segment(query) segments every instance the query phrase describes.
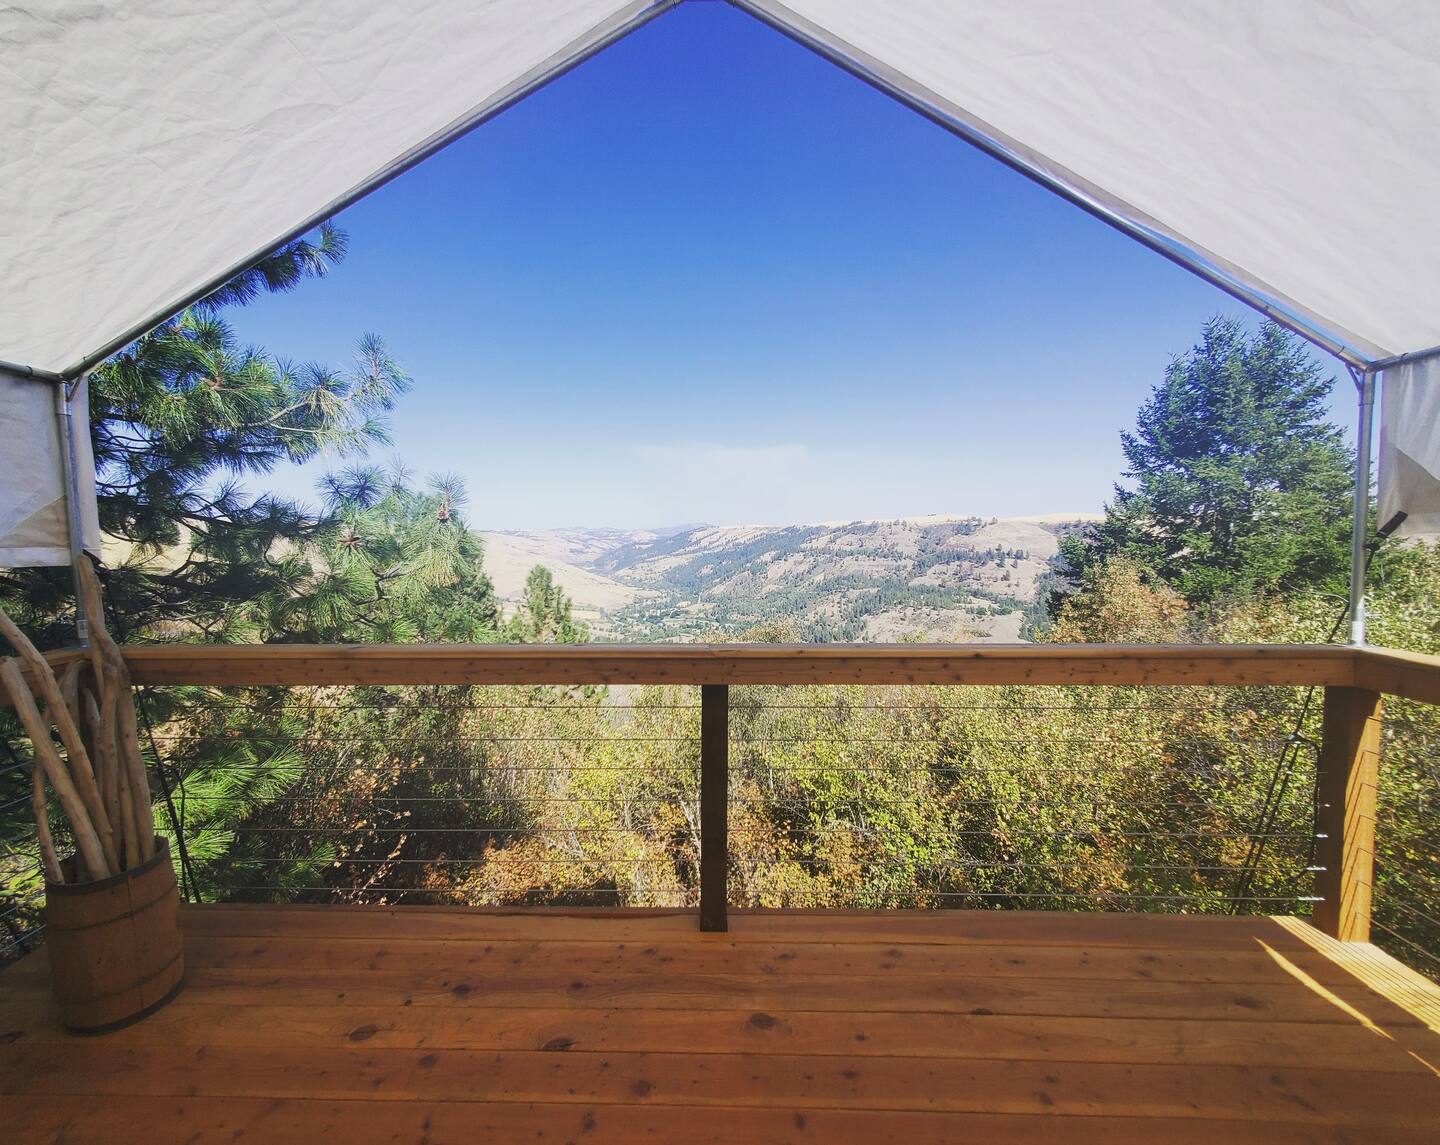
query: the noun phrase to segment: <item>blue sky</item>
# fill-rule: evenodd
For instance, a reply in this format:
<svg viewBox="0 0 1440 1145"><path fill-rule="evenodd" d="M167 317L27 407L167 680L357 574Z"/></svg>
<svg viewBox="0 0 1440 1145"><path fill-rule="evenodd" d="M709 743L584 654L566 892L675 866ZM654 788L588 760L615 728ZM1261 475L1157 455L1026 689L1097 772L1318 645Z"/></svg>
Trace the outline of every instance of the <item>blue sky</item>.
<svg viewBox="0 0 1440 1145"><path fill-rule="evenodd" d="M672 11L342 214L351 253L331 277L230 314L239 336L290 359L346 362L360 333L378 332L416 382L393 416L394 451L415 470L459 473L470 489L469 519L477 528L795 522L952 512L1009 515L1100 509L1122 465L1118 435L1172 357L1191 347L1208 315L1240 311L1240 305L725 4L688 4ZM268 486L308 497L324 464L275 473Z"/></svg>

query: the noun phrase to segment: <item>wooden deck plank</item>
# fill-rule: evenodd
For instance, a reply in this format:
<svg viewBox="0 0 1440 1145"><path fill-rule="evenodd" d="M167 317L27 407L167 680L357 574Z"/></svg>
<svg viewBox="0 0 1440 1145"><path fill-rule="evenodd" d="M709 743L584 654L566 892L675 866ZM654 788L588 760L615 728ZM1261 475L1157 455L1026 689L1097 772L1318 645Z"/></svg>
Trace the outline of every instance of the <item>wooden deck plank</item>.
<svg viewBox="0 0 1440 1145"><path fill-rule="evenodd" d="M1084 979L991 979L942 975L846 976L768 978L734 974L699 975L675 971L659 978L636 974L443 974L434 976L402 971L216 971L203 966L188 973L189 1000L195 1004L305 1006L326 1005L480 1007L495 1009L555 1008L852 1011L861 997L868 1012L1039 1015L1070 1017L1173 1018L1225 1021L1353 1024L1355 1009L1382 1026L1424 1026L1423 1021L1364 987L1332 986L1324 996L1296 982L1251 984L1153 982L1146 980L1095 982Z"/></svg>
<svg viewBox="0 0 1440 1145"><path fill-rule="evenodd" d="M214 972L229 970L262 973L269 970L416 973L435 980L469 974L560 973L571 975L632 974L651 976L677 969L696 974L736 974L778 979L867 975L902 978L921 973L993 978L1084 978L1097 981L1220 982L1231 984L1294 983L1294 975L1267 952L1067 946L1031 946L1016 951L997 945L901 945L878 943L687 942L676 940L646 944L602 941L565 941L410 939L334 938L320 944L305 938L273 936L260 942L246 936L191 936L186 943L192 962ZM1295 951L1286 959L1325 985L1353 985L1355 976L1319 951Z"/></svg>
<svg viewBox="0 0 1440 1145"><path fill-rule="evenodd" d="M552 972L567 978L632 974L652 978L675 973L749 976L774 982L864 976L904 980L931 975L988 979L1080 979L1105 983L1126 981L1293 985L1302 979L1380 997L1367 974L1392 993L1396 989L1433 1018L1440 988L1372 947L1337 943L1341 950L1221 951L1069 946L1028 946L1020 949L994 944L771 943L658 941L654 942L475 940L345 937L317 941L299 936L190 936L185 943L195 983L239 982L281 969L301 980L306 973L340 976L364 971L367 981L421 991L445 989L478 976L528 977ZM9 980L46 977L44 950L8 970Z"/></svg>
<svg viewBox="0 0 1440 1145"><path fill-rule="evenodd" d="M1294 935L1309 946L1335 970L1349 975L1351 979L1406 1010L1433 1030L1440 1031L1440 985L1405 965L1393 956L1370 943L1342 942L1294 919L1279 920ZM1305 970L1312 965L1303 955L1280 956L1277 961Z"/></svg>
<svg viewBox="0 0 1440 1145"><path fill-rule="evenodd" d="M1028 1114L1091 1118L1124 1108L1129 1116L1223 1120L1278 1120L1334 1125L1422 1127L1433 1123L1439 1078L1418 1086L1409 1075L1335 1070L977 1061L776 1055L550 1053L533 1051L502 1054L427 1049L400 1051L353 1046L317 1050L280 1047L259 1056L247 1048L110 1047L92 1044L0 1047L0 1092L93 1096L347 1098L396 1101L556 1102L607 1105L670 1105Z"/></svg>
<svg viewBox="0 0 1440 1145"><path fill-rule="evenodd" d="M470 1145L477 1142L583 1142L587 1145L628 1145L635 1142L698 1145L796 1145L810 1142L837 1145L1153 1145L1216 1145L1434 1145L1432 1129L1329 1126L1283 1122L1218 1121L1110 1116L1084 1119L1041 1116L907 1112L722 1109L698 1107L598 1107L586 1105L455 1102L398 1102L229 1098L179 1098L162 1102L148 1097L116 1097L99 1104L86 1097L43 1096L0 1100L0 1131L11 1145L107 1145L232 1145L241 1140L271 1145L313 1145L317 1142L414 1142L429 1145Z"/></svg>
<svg viewBox="0 0 1440 1145"><path fill-rule="evenodd" d="M731 935L700 935L693 913L212 907L185 911L190 982L177 1001L137 1025L96 1039L76 1039L59 1027L40 955L0 975L0 1141L215 1142L307 1142L633 1141L1085 1143L1414 1142L1431 1140L1440 1117L1440 992L1371 947L1334 943L1297 920L950 912L738 914Z"/></svg>
<svg viewBox="0 0 1440 1145"><path fill-rule="evenodd" d="M1368 1069L1390 1072L1433 1073L1415 1054L1440 1063L1435 1035L1419 1029L1375 1033L1358 1025L1315 1025L1284 1023L852 1012L571 1009L509 1009L339 1005L300 1008L196 1005L182 998L137 1026L108 1036L114 1045L248 1046L256 1049L282 1044L321 1048L350 1042L397 1049L440 1047L497 1052L551 1048L625 1052L789 1053L816 1056L923 1057L1033 1061L1088 1061L1127 1064L1160 1063ZM59 1027L49 1006L36 1006L27 1014L7 1013L0 1023L0 1037L33 1044L73 1041Z"/></svg>

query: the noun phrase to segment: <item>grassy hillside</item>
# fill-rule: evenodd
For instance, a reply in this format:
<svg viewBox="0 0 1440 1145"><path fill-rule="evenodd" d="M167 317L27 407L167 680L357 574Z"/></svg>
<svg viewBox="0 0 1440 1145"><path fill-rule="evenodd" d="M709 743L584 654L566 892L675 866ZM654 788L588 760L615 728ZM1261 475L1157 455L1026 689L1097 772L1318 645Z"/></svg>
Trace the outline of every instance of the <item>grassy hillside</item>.
<svg viewBox="0 0 1440 1145"><path fill-rule="evenodd" d="M707 526L639 533L608 529L486 534L489 552L518 567L523 557L550 564L580 610L598 615L597 632L610 640L690 640L718 630L737 633L761 623L783 622L805 641L1019 640L1061 536L1075 519L1006 519L936 516L893 520L782 526Z"/></svg>

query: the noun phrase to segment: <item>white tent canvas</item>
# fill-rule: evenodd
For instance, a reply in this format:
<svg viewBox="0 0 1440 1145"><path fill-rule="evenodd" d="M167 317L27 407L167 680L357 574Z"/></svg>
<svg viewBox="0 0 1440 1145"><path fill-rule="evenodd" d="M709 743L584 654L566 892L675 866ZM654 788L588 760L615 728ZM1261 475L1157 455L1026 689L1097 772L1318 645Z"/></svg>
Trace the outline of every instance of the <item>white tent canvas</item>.
<svg viewBox="0 0 1440 1145"><path fill-rule="evenodd" d="M1440 345L1440 266L1432 256L1440 228L1440 6L1429 0L1034 0L1005 5L982 0L740 0L780 25L798 29L832 55L889 88L996 143L1023 164L1116 218L1139 225L1197 254L1255 295L1276 301L1314 330L1335 336L1368 360Z"/></svg>

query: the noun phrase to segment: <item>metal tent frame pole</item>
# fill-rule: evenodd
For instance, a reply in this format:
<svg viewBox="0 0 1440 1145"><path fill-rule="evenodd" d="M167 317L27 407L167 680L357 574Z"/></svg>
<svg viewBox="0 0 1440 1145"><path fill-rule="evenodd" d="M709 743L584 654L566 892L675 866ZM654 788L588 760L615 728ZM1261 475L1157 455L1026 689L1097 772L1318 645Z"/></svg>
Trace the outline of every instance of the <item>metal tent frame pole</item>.
<svg viewBox="0 0 1440 1145"><path fill-rule="evenodd" d="M90 643L88 622L80 580L79 564L84 551L79 502L80 486L77 458L74 395L89 376L83 375L74 382L61 382L55 386L62 464L62 479L65 495L67 525L75 599L75 625L77 637L82 648L88 648ZM85 431L90 432L87 417Z"/></svg>
<svg viewBox="0 0 1440 1145"><path fill-rule="evenodd" d="M1366 561L1370 500L1370 486L1374 412L1377 372L1372 367L1355 372L1358 395L1358 412L1355 486L1353 506L1350 583L1349 588L1349 644L1358 646L1366 644L1366 613L1365 609Z"/></svg>
<svg viewBox="0 0 1440 1145"><path fill-rule="evenodd" d="M8 373L21 378L27 378L42 382L61 383L65 379L58 373L40 369L31 366L0 359L0 372Z"/></svg>
<svg viewBox="0 0 1440 1145"><path fill-rule="evenodd" d="M112 338L61 372L66 377L74 377L92 368L177 313L199 301L238 274L250 268L276 250L297 239L459 139L582 64L641 27L677 6L683 0L634 0L592 32L594 37L578 46L572 44L534 68L481 105L400 156L271 241L220 271L200 286Z"/></svg>
<svg viewBox="0 0 1440 1145"><path fill-rule="evenodd" d="M848 44L834 38L778 0L728 0L734 6L1068 202L1336 358L1352 369L1370 369L1370 355L1325 331L1307 317L1289 312L1285 305L1232 276L1182 240L1169 238L1119 209L1100 202L1066 176L1034 161L936 95L911 92L897 82L891 70ZM1437 347L1417 352L1422 356L1440 352Z"/></svg>

